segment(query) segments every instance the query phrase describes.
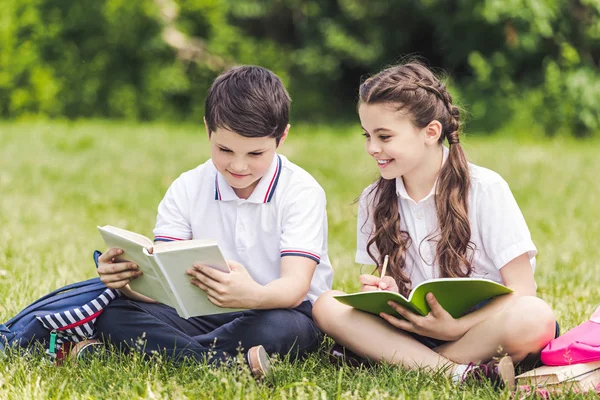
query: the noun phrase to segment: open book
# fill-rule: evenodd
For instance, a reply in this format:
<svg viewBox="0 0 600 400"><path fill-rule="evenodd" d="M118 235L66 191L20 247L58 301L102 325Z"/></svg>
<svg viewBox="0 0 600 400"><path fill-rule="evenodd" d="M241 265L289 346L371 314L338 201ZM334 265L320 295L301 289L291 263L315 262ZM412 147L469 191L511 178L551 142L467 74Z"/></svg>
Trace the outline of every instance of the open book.
<svg viewBox="0 0 600 400"><path fill-rule="evenodd" d="M97 227L108 248L121 248L124 252L118 259L136 262L143 274L130 282L131 289L137 292L176 309L179 316L186 318L197 316L231 312L240 310L219 307L210 302L204 292L190 282L191 278L185 271L195 263L205 264L224 272L231 272L216 242L212 239L164 242L154 244L151 240L142 235L112 226ZM147 252L150 247L154 248L152 253Z"/></svg>
<svg viewBox="0 0 600 400"><path fill-rule="evenodd" d="M512 289L490 280L474 278L441 278L425 281L416 286L410 293L408 299L397 293L389 291L377 291L361 292L334 296L339 302L376 315L382 312L396 316L400 315L386 302L393 301L419 315L427 315L430 310L425 297L427 293L432 293L444 309L455 318L461 317L475 305L499 295L510 293Z"/></svg>
<svg viewBox="0 0 600 400"><path fill-rule="evenodd" d="M600 361L597 361L588 363L563 366L543 366L516 376L518 385L532 385L549 389L563 388L584 391L596 388L600 382Z"/></svg>

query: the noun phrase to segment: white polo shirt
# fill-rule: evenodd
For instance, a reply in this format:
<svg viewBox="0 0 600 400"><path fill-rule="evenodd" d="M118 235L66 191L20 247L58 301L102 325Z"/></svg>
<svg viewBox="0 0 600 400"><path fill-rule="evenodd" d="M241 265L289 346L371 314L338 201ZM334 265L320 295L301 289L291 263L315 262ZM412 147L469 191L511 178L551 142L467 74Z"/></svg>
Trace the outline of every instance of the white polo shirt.
<svg viewBox="0 0 600 400"><path fill-rule="evenodd" d="M469 207L468 213L471 230L471 241L475 247L472 264L473 270L471 277L488 279L502 283L500 269L509 262L522 254L527 253L533 270L535 267L535 256L537 252L524 218L508 185L502 177L489 169L469 164L471 183L468 199ZM428 235L438 229L435 201L435 185L431 192L418 203L411 199L406 190L402 178L396 178L396 190L402 229L410 235L412 242L407 251L405 272L412 282L412 287L426 280L439 278L439 267L435 260L436 240L424 240ZM373 228L372 219L366 215L367 206L373 211L373 193L369 194L374 185L370 185L363 192L360 199L357 228L357 245L356 262L362 264L375 264L366 251L366 247ZM444 146L443 163L448 158L448 149ZM372 253L377 256L378 252L373 244Z"/></svg>
<svg viewBox="0 0 600 400"><path fill-rule="evenodd" d="M275 155L272 164L248 199L241 199L209 160L196 168L186 172L173 182L159 206L154 235L157 241L200 239L207 238L216 239L226 259L235 260L243 264L255 281L264 285L280 277L280 258L286 256L298 256L310 258L318 263L306 300L314 302L321 293L331 288L333 274L327 252L327 232L326 199L324 191L311 175L281 155Z"/></svg>

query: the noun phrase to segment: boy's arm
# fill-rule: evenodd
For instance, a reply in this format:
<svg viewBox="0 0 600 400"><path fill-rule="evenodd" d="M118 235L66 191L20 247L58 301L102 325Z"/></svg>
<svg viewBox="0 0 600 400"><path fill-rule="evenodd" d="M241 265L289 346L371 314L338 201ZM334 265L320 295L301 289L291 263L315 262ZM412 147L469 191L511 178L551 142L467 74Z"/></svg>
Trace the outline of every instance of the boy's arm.
<svg viewBox="0 0 600 400"><path fill-rule="evenodd" d="M324 190L316 184L304 187L299 185L293 188L298 191L287 190L288 200L283 215L280 243L280 278L271 282L264 286L261 308L274 308L278 304L283 304L287 307L295 307L302 303L308 293L318 265L319 269L316 284L322 286L331 267L328 262L327 251L327 230L326 199Z"/></svg>
<svg viewBox="0 0 600 400"><path fill-rule="evenodd" d="M227 273L217 270L206 265L198 264L187 270L188 275L192 277L191 283L204 291L211 302L220 307L254 309L264 309L293 308L301 304L309 289L312 276L316 267L316 261L303 257L286 256L282 258L280 278L272 281L265 285L261 285L254 280L243 265L233 260L227 260L232 272Z"/></svg>
<svg viewBox="0 0 600 400"><path fill-rule="evenodd" d="M265 285L259 297L260 299L259 309L292 308L299 306L301 304L309 290L311 282L317 263L311 259L303 257L289 256L281 258L281 277Z"/></svg>
<svg viewBox="0 0 600 400"><path fill-rule="evenodd" d="M193 238L189 215L191 204L186 187L190 172L183 174L172 183L158 206L158 212L155 227L153 231L155 244L162 241L181 240L188 240Z"/></svg>

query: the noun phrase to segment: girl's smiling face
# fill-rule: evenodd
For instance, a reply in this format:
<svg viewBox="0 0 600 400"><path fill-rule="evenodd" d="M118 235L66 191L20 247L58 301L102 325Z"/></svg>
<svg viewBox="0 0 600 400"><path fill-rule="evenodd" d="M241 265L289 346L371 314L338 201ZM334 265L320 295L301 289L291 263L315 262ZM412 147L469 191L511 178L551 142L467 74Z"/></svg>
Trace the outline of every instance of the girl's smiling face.
<svg viewBox="0 0 600 400"><path fill-rule="evenodd" d="M418 170L425 157L427 137L423 129L417 128L412 122L409 116L401 111L396 111L393 104L366 104L362 103L358 110L364 135L366 139L365 146L366 152L375 159L381 175L385 179L392 179L409 174L413 171Z"/></svg>

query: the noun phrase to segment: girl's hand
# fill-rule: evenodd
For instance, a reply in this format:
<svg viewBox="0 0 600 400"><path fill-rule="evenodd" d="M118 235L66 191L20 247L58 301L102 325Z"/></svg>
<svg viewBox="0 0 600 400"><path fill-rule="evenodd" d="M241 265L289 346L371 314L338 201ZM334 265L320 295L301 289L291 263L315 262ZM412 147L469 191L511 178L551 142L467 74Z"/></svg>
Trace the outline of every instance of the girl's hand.
<svg viewBox="0 0 600 400"><path fill-rule="evenodd" d="M208 299L214 304L220 307L252 309L256 308L260 303L261 290L263 286L254 281L243 265L233 260L226 260L232 271L227 273L218 270L206 265L198 264L187 270L187 274L192 277L191 283L206 292Z"/></svg>
<svg viewBox="0 0 600 400"><path fill-rule="evenodd" d="M411 312L394 302L387 303L394 308L405 320L394 317L386 313L380 313L380 316L395 327L405 331L415 333L424 336L447 341L455 341L462 337L466 332L459 319L453 318L439 303L432 293L427 293L426 299L432 311L424 317Z"/></svg>
<svg viewBox="0 0 600 400"><path fill-rule="evenodd" d="M381 278L368 274L362 274L359 278L361 285L361 291L365 292L368 291L382 290L391 291L398 293L399 289L394 279L389 276L385 276Z"/></svg>
<svg viewBox="0 0 600 400"><path fill-rule="evenodd" d="M98 265L97 272L100 277L100 280L108 287L114 289L121 289L128 285L130 281L142 275L142 272L135 263L128 261L120 261L116 259L119 255L123 254L123 250L118 248L111 248L100 256L98 259Z"/></svg>

